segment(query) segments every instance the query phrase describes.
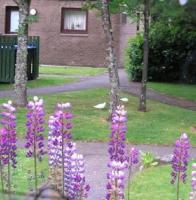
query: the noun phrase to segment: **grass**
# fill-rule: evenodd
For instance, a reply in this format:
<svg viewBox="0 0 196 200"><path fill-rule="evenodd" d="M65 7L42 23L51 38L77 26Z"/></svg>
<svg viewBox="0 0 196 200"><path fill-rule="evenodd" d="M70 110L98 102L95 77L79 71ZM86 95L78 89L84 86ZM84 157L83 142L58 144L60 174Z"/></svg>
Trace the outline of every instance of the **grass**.
<svg viewBox="0 0 196 200"><path fill-rule="evenodd" d="M100 74L101 74L107 71L107 69L105 68L101 68L85 67L71 67L67 66L63 67L55 66L41 66L39 70L40 70L40 73L48 74L52 74L69 75L73 75L90 76L94 76Z"/></svg>
<svg viewBox="0 0 196 200"><path fill-rule="evenodd" d="M29 81L27 83L27 87L29 88L33 88L44 87L48 86L61 85L71 83L77 80L76 78L72 78L56 77L39 77L38 79ZM1 82L0 86L0 90L8 90L13 89L13 84L2 84Z"/></svg>
<svg viewBox="0 0 196 200"><path fill-rule="evenodd" d="M176 185L172 185L170 184L171 178L170 174L171 172L171 166L167 165L166 166L162 166L150 168L145 170L134 177L130 188L130 200L175 200L176 198ZM190 177L189 177L186 183L187 184L180 185L180 194L181 200L187 200L190 190ZM190 164L188 173L190 176L191 170L191 166Z"/></svg>
<svg viewBox="0 0 196 200"><path fill-rule="evenodd" d="M26 151L24 150L18 150L17 155L17 168L14 170L12 170L12 178L14 189L14 190L16 193L16 195L14 195L14 199L16 199L20 200L21 198L22 197L18 195L18 198L17 195L18 194L28 193L26 192L30 190L28 189L33 189L34 185L34 180L30 179L31 176L34 177L33 171L33 159L31 158L26 158ZM46 155L41 163L38 163L38 184L41 185L47 179L48 175L48 157L47 159ZM42 172L44 173L44 177L42 178L40 177L40 173ZM0 195L0 200L3 200L3 198L1 198L1 193Z"/></svg>
<svg viewBox="0 0 196 200"><path fill-rule="evenodd" d="M148 85L148 87L152 89L160 92L169 95L176 97L177 97L189 100L196 101L196 85L180 84L165 83L161 83L149 82Z"/></svg>
<svg viewBox="0 0 196 200"><path fill-rule="evenodd" d="M122 97L129 97L129 102L125 104L126 109L128 112L128 125L127 140L132 143L143 144L164 144L169 145L173 144L176 138L180 136L182 132L187 132L190 138L192 145L196 145L196 113L193 111L167 105L153 101L148 101L148 112L145 113L137 111L138 103L138 98L132 96L127 94L121 94ZM91 141L95 140L100 141L107 141L109 132L110 132L109 125L106 119L108 114L107 109L103 110L96 110L93 106L108 100L108 89L99 88L97 89L92 89L83 91L60 93L62 94L48 95L41 96L44 98L47 118L53 113L56 102L72 102L74 118L73 136L75 140L80 140ZM17 109L18 136L23 137L25 132L25 119L26 109ZM0 99L0 103L4 102L7 99ZM45 134L47 137L47 130Z"/></svg>

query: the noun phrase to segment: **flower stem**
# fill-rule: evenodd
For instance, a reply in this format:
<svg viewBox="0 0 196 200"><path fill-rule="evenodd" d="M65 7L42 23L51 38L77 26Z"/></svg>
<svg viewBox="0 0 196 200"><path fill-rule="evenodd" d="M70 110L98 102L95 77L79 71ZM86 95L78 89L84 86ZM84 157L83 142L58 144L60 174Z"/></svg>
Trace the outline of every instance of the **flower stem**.
<svg viewBox="0 0 196 200"><path fill-rule="evenodd" d="M180 172L178 173L177 182L177 200L179 200L179 196L180 186Z"/></svg>
<svg viewBox="0 0 196 200"><path fill-rule="evenodd" d="M65 188L64 175L65 174L64 163L65 162L64 159L64 142L65 144L64 137L64 127L63 116L62 118L62 132L61 130L62 138L62 150L61 148L62 152L62 178L63 176L62 181L62 191L63 199L65 197L65 193L64 192Z"/></svg>
<svg viewBox="0 0 196 200"><path fill-rule="evenodd" d="M10 162L10 152L8 155L8 198L11 199L11 170L10 167L11 169ZM8 148L11 148L10 139L10 135L9 128L11 127L8 127Z"/></svg>
<svg viewBox="0 0 196 200"><path fill-rule="evenodd" d="M130 186L131 180L130 182L132 169L130 165L129 169L128 180L128 200L130 200Z"/></svg>
<svg viewBox="0 0 196 200"><path fill-rule="evenodd" d="M36 136L34 133L34 171L35 185L35 199L37 196L37 165L36 150Z"/></svg>
<svg viewBox="0 0 196 200"><path fill-rule="evenodd" d="M4 192L4 186L3 173L3 166L0 160L0 169L1 183L1 187L3 194Z"/></svg>
<svg viewBox="0 0 196 200"><path fill-rule="evenodd" d="M8 194L10 200L11 198L11 172L10 165L10 161L8 163ZM9 155L8 157L10 157ZM10 160L10 158L8 159Z"/></svg>

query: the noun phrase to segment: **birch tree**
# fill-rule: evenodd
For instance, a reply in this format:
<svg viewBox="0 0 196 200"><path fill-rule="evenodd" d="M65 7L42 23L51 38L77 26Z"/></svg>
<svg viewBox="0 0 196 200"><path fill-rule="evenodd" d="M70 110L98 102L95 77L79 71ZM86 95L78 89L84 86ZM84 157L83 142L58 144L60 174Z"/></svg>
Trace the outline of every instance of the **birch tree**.
<svg viewBox="0 0 196 200"><path fill-rule="evenodd" d="M31 0L14 0L18 6L19 8L19 22L18 35L17 50L16 63L15 74L14 93L14 102L16 106L24 107L27 103L27 56L28 52L27 51L28 31L28 21L29 11Z"/></svg>
<svg viewBox="0 0 196 200"><path fill-rule="evenodd" d="M139 106L138 110L145 112L146 112L146 98L148 73L148 65L149 45L149 26L150 6L150 1L153 2L153 0L124 0L124 2L127 14L130 16L138 18L138 13L143 13L143 15L141 18L141 19L143 22L143 34L144 38L143 51L143 60L142 77L140 94L139 101Z"/></svg>
<svg viewBox="0 0 196 200"><path fill-rule="evenodd" d="M105 34L107 47L106 52L107 50L107 57L108 67L110 86L110 108L109 112L110 114L109 118L110 118L113 111L117 109L116 108L119 104L119 83L118 66L115 54L114 45L114 39L112 25L111 21L111 17L109 7L109 1L107 0L102 0L102 4L101 13L102 17L103 27Z"/></svg>
<svg viewBox="0 0 196 200"><path fill-rule="evenodd" d="M142 79L141 84L141 91L140 95L139 110L145 112L146 112L146 96L147 88L148 70L148 66L149 48L149 11L150 13L149 2L151 0L144 0L144 13L143 11L144 17L144 39L143 50L144 54L143 59Z"/></svg>

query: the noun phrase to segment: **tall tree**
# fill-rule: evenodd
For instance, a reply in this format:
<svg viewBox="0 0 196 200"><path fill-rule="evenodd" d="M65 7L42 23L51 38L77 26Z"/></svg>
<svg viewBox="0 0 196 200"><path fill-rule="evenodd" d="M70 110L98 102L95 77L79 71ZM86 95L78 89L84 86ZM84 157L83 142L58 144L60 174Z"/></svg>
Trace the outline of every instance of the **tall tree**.
<svg viewBox="0 0 196 200"><path fill-rule="evenodd" d="M27 56L28 52L27 52L28 32L28 21L29 11L31 0L14 0L17 4L19 8L19 21L18 36L17 55L15 73L14 95L14 102L16 106L22 106L20 107L26 106L27 102L27 85L26 87L27 81Z"/></svg>
<svg viewBox="0 0 196 200"><path fill-rule="evenodd" d="M144 54L143 59L142 79L141 86L141 90L139 106L139 110L145 112L146 112L146 91L147 87L148 71L148 65L149 47L149 17L150 7L149 1L151 0L144 0L144 34L144 41L143 50Z"/></svg>
<svg viewBox="0 0 196 200"><path fill-rule="evenodd" d="M137 24L139 23L138 20L138 13L143 13L143 17L141 17L141 19L143 22L144 26L143 31L144 38L143 53L144 51L143 62L142 74L141 89L139 102L139 106L138 110L145 112L146 110L146 93L148 74L148 65L149 45L149 41L148 37L149 33L149 25L150 7L150 3L152 4L155 2L152 0L124 0L124 4L127 6L124 6L128 15L137 19Z"/></svg>
<svg viewBox="0 0 196 200"><path fill-rule="evenodd" d="M118 65L116 59L114 47L114 41L112 25L111 21L111 17L109 7L109 1L107 0L102 0L102 7L101 11L102 15L103 28L105 33L107 46L107 54L108 68L110 84L110 116L111 118L111 113L116 109L119 104L119 84Z"/></svg>
<svg viewBox="0 0 196 200"><path fill-rule="evenodd" d="M87 0L84 6L84 8L91 9L97 9L101 14L103 27L105 35L106 41L106 50L107 54L106 61L107 59L109 77L110 87L110 104L109 115L109 119L111 119L111 115L112 113L116 108L119 104L119 83L118 66L115 53L114 40L112 25L111 18L111 14L118 12L119 9L118 4L119 6L119 1L123 1L121 0L99 0L95 1Z"/></svg>

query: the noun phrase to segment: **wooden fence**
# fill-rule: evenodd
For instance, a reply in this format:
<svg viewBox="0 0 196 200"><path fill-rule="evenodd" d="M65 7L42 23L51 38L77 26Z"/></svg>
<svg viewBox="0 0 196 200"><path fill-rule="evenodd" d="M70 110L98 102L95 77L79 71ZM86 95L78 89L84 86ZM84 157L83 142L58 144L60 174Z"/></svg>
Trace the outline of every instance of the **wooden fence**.
<svg viewBox="0 0 196 200"><path fill-rule="evenodd" d="M0 82L14 82L15 68L16 60L17 40L17 36L0 36ZM39 73L39 37L37 36L30 36L28 39L28 51L27 68L27 72L28 80L32 80L37 78Z"/></svg>

